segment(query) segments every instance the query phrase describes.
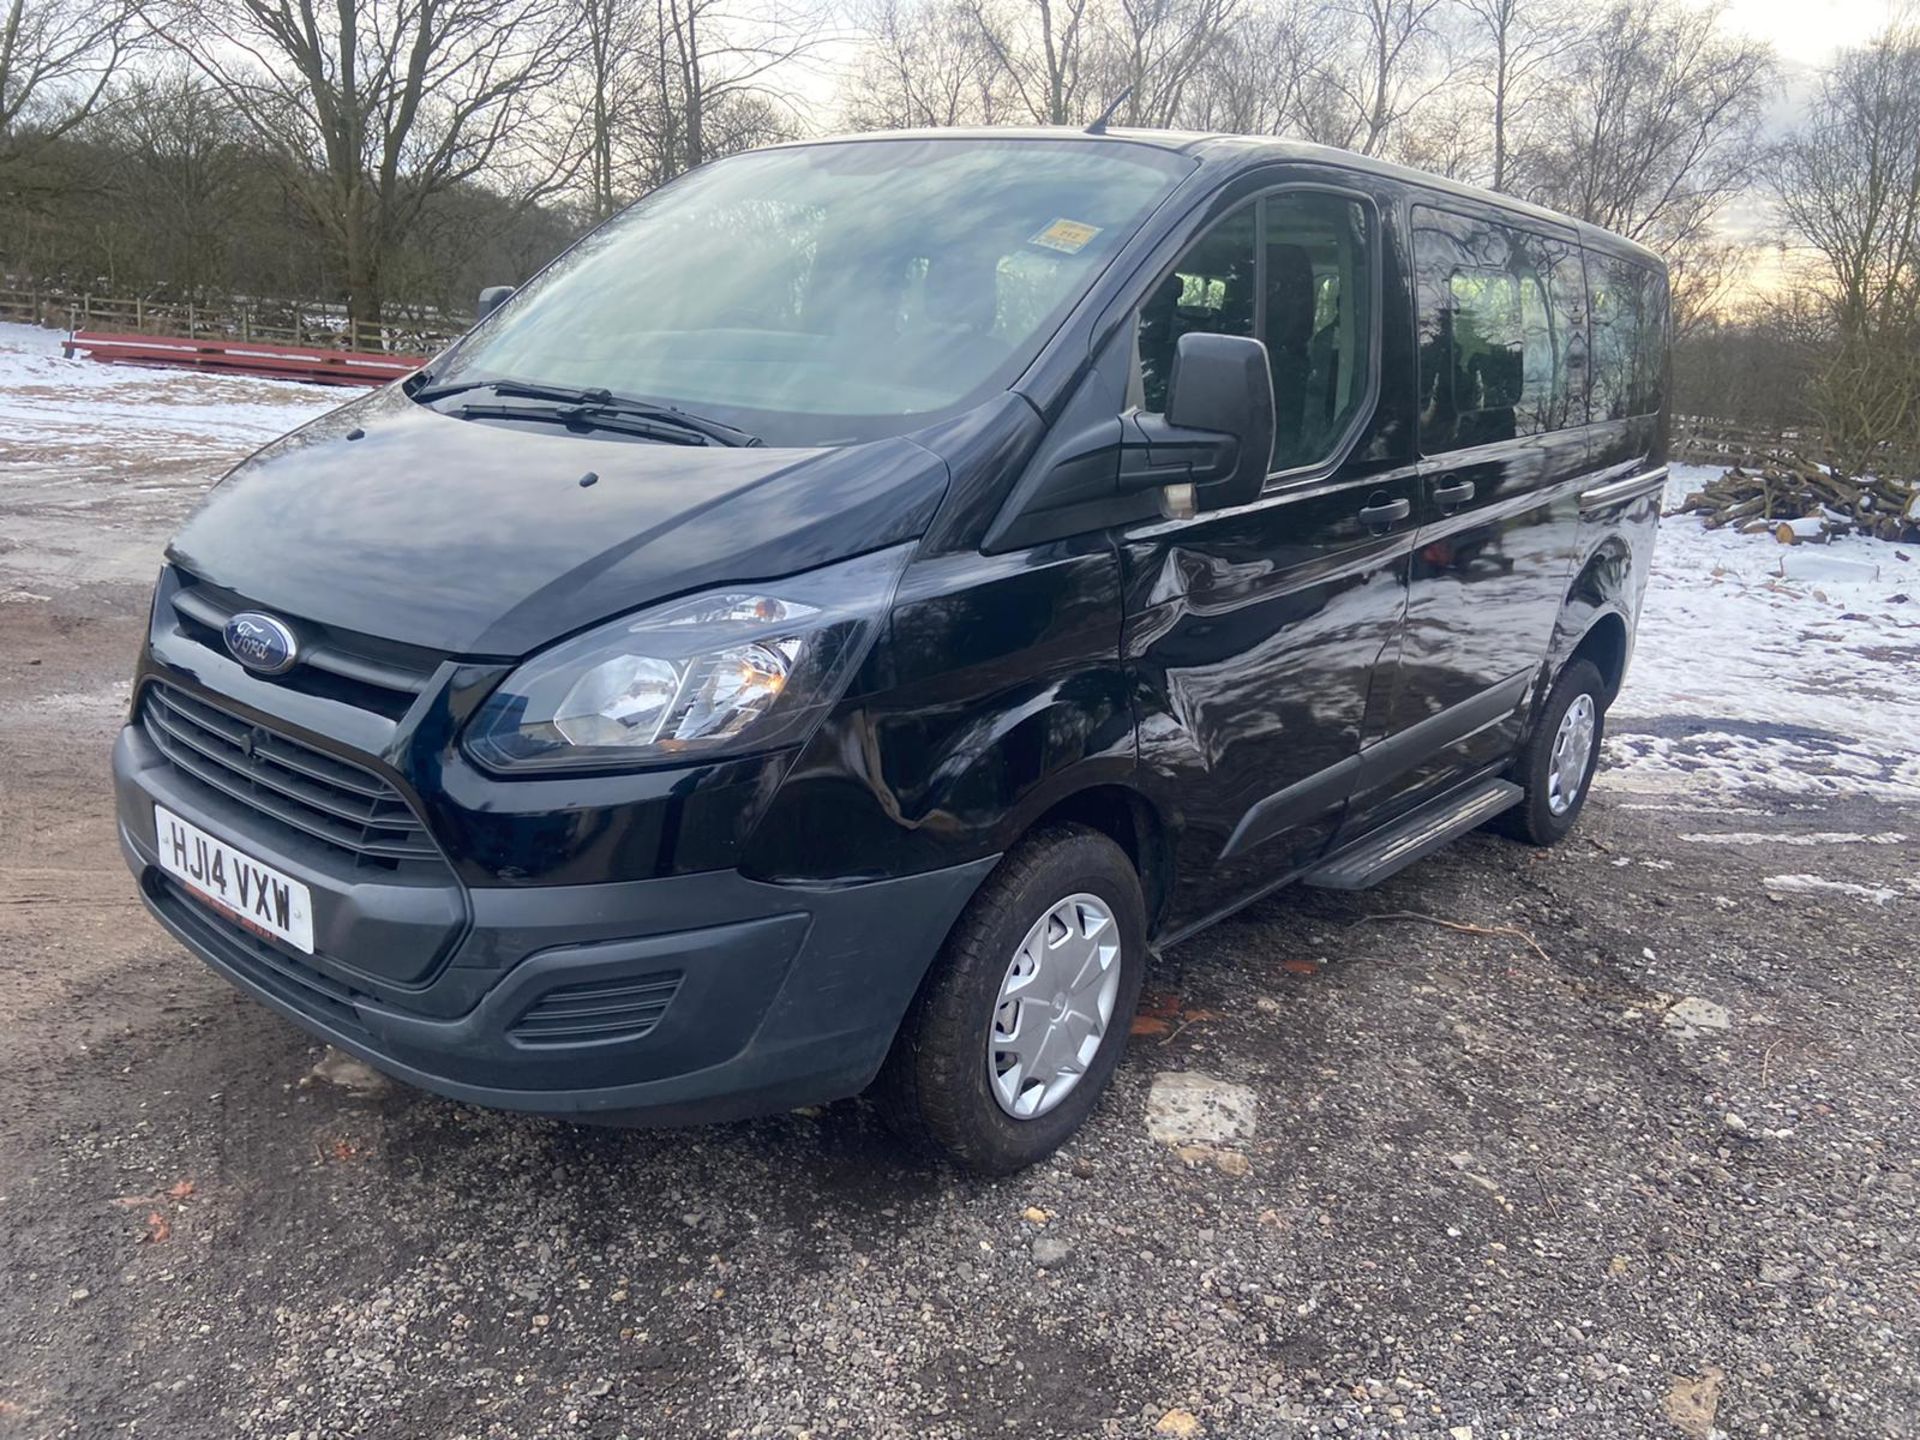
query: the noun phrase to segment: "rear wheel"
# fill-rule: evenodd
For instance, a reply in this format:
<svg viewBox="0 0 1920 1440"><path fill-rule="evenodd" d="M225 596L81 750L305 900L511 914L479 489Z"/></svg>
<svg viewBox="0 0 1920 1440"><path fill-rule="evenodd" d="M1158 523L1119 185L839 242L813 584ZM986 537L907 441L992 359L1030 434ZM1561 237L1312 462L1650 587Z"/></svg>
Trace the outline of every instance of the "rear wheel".
<svg viewBox="0 0 1920 1440"><path fill-rule="evenodd" d="M1006 856L958 919L876 1082L874 1098L889 1125L909 1140L978 1173L1005 1174L1042 1160L1077 1130L1101 1098L1125 1046L1145 968L1145 914L1138 878L1124 852L1105 836L1081 826L1062 826L1034 833Z"/></svg>
<svg viewBox="0 0 1920 1440"><path fill-rule="evenodd" d="M1597 667L1583 658L1570 663L1557 679L1535 729L1511 774L1524 790L1523 800L1500 817L1498 826L1512 836L1543 847L1555 843L1572 830L1587 799L1604 731L1606 688Z"/></svg>

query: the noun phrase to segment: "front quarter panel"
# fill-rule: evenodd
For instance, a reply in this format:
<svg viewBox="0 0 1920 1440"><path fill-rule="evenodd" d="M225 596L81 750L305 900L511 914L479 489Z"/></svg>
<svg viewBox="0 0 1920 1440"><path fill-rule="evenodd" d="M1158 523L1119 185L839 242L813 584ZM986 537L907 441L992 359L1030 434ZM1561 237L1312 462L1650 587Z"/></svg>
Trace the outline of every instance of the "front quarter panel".
<svg viewBox="0 0 1920 1440"><path fill-rule="evenodd" d="M887 629L843 702L795 763L746 847L741 869L758 879L820 883L910 874L993 855L1008 848L1045 810L1079 789L1132 776L1135 758L1131 712L1119 655L1119 565L1110 540L1096 534L1008 555L950 554L916 562L903 579Z"/></svg>

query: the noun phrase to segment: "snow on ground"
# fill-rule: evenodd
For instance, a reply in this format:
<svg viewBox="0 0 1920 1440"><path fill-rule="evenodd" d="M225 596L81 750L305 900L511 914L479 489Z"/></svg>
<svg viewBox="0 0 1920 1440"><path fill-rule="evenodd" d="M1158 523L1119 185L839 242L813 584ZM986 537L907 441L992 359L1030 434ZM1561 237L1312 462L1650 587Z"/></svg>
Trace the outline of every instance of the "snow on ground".
<svg viewBox="0 0 1920 1440"><path fill-rule="evenodd" d="M61 331L0 322L0 601L30 601L62 585L151 579L164 541L214 480L254 449L354 396L358 391L252 378L111 365L61 356Z"/></svg>
<svg viewBox="0 0 1920 1440"><path fill-rule="evenodd" d="M60 351L65 332L0 322L0 445L12 450L41 450L43 458L92 466L102 463L101 449L118 450L122 442L159 458L214 448L245 453L359 392L296 383L104 364L88 359L66 359Z"/></svg>
<svg viewBox="0 0 1920 1440"><path fill-rule="evenodd" d="M1708 531L1695 516L1670 515L1663 523L1628 682L1609 719L1608 764L1600 782L1627 804L1765 814L1774 802L1816 805L1826 796L1920 801L1920 549L1851 537L1824 547L1783 547L1770 537ZM292 383L106 365L61 357L59 332L0 323L0 599L37 596L44 585L150 576L163 538L219 474L251 450L358 393ZM1707 468L1674 466L1668 508L1716 474ZM1781 576L1782 559L1808 573ZM1859 842L1835 833L1835 845Z"/></svg>
<svg viewBox="0 0 1920 1440"><path fill-rule="evenodd" d="M1794 893L1818 896L1840 896L1864 901L1877 905L1885 905L1902 897L1902 891L1893 887L1864 885L1854 882L1829 880L1818 876L1799 874L1783 874L1763 877L1762 887L1765 892L1775 896ZM1905 883L1905 891L1920 897L1920 882L1909 879Z"/></svg>
<svg viewBox="0 0 1920 1440"><path fill-rule="evenodd" d="M1852 795L1910 802L1920 799L1920 548L1849 536L1826 546L1781 546L1772 536L1708 530L1697 516L1671 514L1663 521L1627 684L1609 717L1608 764L1602 783L1611 788L1730 799L1744 793L1792 797L1804 803ZM1706 467L1675 466L1666 497L1669 510L1719 473Z"/></svg>

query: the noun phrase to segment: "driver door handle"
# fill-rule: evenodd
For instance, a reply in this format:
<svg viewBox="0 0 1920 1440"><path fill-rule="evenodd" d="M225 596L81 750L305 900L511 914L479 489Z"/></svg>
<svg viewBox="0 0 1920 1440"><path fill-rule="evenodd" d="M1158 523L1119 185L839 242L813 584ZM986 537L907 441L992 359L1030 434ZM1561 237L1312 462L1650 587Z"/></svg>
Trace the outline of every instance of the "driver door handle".
<svg viewBox="0 0 1920 1440"><path fill-rule="evenodd" d="M1444 505L1460 505L1472 500L1476 492L1475 483L1470 480L1460 480L1437 486L1431 493L1435 502Z"/></svg>
<svg viewBox="0 0 1920 1440"><path fill-rule="evenodd" d="M1358 517L1363 524L1376 529L1383 529L1390 525L1407 519L1411 513L1411 502L1404 498L1373 501L1358 512Z"/></svg>

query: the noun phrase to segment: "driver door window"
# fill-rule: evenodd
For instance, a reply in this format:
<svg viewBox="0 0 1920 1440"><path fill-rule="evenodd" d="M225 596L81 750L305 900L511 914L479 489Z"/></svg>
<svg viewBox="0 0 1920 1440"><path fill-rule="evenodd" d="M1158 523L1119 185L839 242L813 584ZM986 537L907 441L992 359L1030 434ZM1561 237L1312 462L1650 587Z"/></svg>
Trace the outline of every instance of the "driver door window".
<svg viewBox="0 0 1920 1440"><path fill-rule="evenodd" d="M1265 200L1262 337L1268 349L1276 402L1276 435L1272 468L1276 473L1315 465L1329 459L1370 397L1373 336L1372 213L1357 200L1317 190L1280 193Z"/></svg>
<svg viewBox="0 0 1920 1440"><path fill-rule="evenodd" d="M1162 412L1179 337L1197 331L1258 337L1266 347L1274 383L1277 428L1271 468L1278 473L1327 461L1369 400L1374 334L1373 300L1374 224L1371 210L1355 199L1318 191L1292 191L1270 196L1227 217L1192 246L1142 306L1137 321L1133 403L1147 412Z"/></svg>
<svg viewBox="0 0 1920 1440"><path fill-rule="evenodd" d="M1137 325L1138 387L1135 402L1140 409L1154 413L1164 412L1174 356L1181 336L1197 332L1249 336L1255 334L1256 284L1256 207L1249 206L1220 222L1185 253L1140 310Z"/></svg>

